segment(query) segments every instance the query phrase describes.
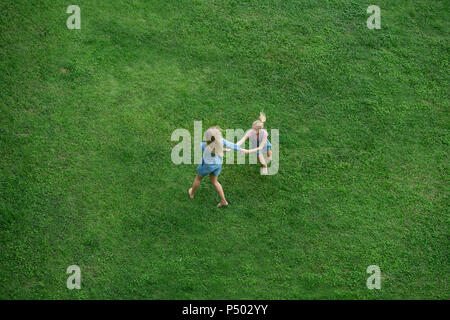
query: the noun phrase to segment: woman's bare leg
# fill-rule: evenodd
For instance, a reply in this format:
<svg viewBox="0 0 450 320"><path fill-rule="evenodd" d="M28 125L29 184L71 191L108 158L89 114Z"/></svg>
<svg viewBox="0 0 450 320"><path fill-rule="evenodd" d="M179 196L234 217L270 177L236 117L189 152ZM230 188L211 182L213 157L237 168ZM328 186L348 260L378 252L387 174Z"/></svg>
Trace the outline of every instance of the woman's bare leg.
<svg viewBox="0 0 450 320"><path fill-rule="evenodd" d="M262 153L258 155L258 158L260 162L263 167L262 172L263 174L267 174L267 164Z"/></svg>
<svg viewBox="0 0 450 320"><path fill-rule="evenodd" d="M218 176L210 175L210 180L216 189L221 199L221 201L218 205L219 207L228 205L228 202L226 201L222 186L220 186L222 185L218 182L217 177Z"/></svg>
<svg viewBox="0 0 450 320"><path fill-rule="evenodd" d="M194 180L192 187L188 190L190 198L192 199L194 198L194 194L195 192L198 188L201 182L202 178L197 174Z"/></svg>

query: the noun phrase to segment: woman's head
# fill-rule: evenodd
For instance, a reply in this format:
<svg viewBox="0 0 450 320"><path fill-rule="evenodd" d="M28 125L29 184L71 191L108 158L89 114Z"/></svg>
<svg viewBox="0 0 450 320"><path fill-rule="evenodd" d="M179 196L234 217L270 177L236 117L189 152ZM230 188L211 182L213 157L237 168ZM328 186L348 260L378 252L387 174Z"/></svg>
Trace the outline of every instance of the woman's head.
<svg viewBox="0 0 450 320"><path fill-rule="evenodd" d="M257 131L264 128L264 122L266 121L266 117L264 113L262 112L261 112L258 120L254 121L252 125L252 128Z"/></svg>
<svg viewBox="0 0 450 320"><path fill-rule="evenodd" d="M212 127L208 128L205 132L205 138L206 144L208 148L211 153L216 154L223 157L222 131L219 127L215 126Z"/></svg>

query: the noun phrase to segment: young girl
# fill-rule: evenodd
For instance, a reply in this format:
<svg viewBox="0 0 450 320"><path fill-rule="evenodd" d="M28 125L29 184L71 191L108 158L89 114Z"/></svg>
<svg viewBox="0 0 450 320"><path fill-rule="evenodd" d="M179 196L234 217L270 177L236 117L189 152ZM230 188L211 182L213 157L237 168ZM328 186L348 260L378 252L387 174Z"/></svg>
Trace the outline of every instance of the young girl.
<svg viewBox="0 0 450 320"><path fill-rule="evenodd" d="M247 140L245 139L250 139L250 147L256 148L257 152L258 159L263 167L262 174L268 174L267 168L267 164L263 156L262 152L267 152L267 157L270 162L272 158L271 145L268 139L268 132L263 129L266 118L265 114L262 111L260 114L259 120L254 121L252 125L252 129L248 130L244 136L237 144L239 146Z"/></svg>
<svg viewBox="0 0 450 320"><path fill-rule="evenodd" d="M202 142L202 150L203 154L202 163L197 168L197 176L196 176L192 186L188 191L190 198L193 199L195 193L201 182L202 178L209 174L211 183L213 184L219 194L221 201L217 206L219 207L228 206L228 202L226 201L222 186L217 179L221 171L223 159L223 153L230 150L223 147L229 148L246 153L255 152L257 149L251 150L241 149L239 146L223 139L220 128L216 127L210 127L205 133L205 138L206 142Z"/></svg>

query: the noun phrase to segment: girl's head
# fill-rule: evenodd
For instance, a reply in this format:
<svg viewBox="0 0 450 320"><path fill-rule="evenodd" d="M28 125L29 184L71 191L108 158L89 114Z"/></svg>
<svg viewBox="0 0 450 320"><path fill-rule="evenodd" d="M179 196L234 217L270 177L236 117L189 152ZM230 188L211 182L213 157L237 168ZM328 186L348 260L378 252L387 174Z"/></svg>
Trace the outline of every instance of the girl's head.
<svg viewBox="0 0 450 320"><path fill-rule="evenodd" d="M252 127L254 130L259 131L259 130L264 128L264 122L266 121L266 117L264 113L262 112L260 112L260 114L259 119L253 122Z"/></svg>
<svg viewBox="0 0 450 320"><path fill-rule="evenodd" d="M216 154L223 157L222 131L223 130L216 126L214 126L209 128L205 131L205 137L206 145L209 150L211 153Z"/></svg>

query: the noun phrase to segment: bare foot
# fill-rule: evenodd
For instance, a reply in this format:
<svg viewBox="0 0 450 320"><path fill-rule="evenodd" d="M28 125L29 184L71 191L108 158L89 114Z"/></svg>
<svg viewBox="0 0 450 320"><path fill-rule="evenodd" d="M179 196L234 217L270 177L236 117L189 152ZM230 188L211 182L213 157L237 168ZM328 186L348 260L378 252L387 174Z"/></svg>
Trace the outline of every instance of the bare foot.
<svg viewBox="0 0 450 320"><path fill-rule="evenodd" d="M224 207L228 206L228 202L226 200L225 202L221 201L222 202L218 203L217 207Z"/></svg>
<svg viewBox="0 0 450 320"><path fill-rule="evenodd" d="M268 171L267 167L263 167L262 170L262 174L264 175L268 175Z"/></svg>
<svg viewBox="0 0 450 320"><path fill-rule="evenodd" d="M189 196L191 199L194 199L194 195L190 192L192 192L192 188L191 188L188 190Z"/></svg>

